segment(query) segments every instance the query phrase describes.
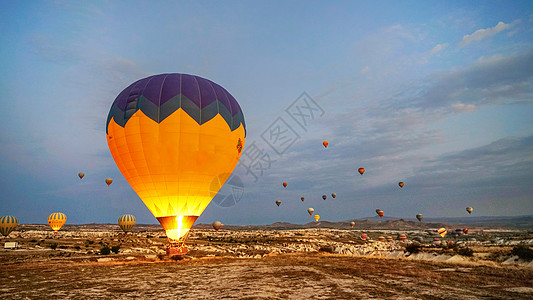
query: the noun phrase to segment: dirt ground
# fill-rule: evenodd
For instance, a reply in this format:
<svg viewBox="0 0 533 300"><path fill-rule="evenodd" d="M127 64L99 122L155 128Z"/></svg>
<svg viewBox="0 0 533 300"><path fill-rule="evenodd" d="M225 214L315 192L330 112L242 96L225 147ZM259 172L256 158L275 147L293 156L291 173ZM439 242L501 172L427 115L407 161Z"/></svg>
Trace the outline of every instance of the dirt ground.
<svg viewBox="0 0 533 300"><path fill-rule="evenodd" d="M59 258L49 261L11 260L2 262L0 270L0 299L40 299L47 298L70 299L130 299L134 298L153 299L327 299L533 299L533 269L513 266L473 266L430 261L389 258L344 256L324 253L296 253L270 256L261 258L207 257L198 259L168 260L132 258L106 262L83 261L72 258Z"/></svg>

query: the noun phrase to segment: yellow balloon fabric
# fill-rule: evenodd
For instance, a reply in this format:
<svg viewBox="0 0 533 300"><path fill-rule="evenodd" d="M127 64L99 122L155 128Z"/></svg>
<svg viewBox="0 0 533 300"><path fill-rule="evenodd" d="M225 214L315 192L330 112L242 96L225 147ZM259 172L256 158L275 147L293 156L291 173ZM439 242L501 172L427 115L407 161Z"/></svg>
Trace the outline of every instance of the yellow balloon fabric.
<svg viewBox="0 0 533 300"><path fill-rule="evenodd" d="M1 217L0 218L0 233L5 236L8 236L18 225L18 220L16 217L12 216L3 216Z"/></svg>
<svg viewBox="0 0 533 300"><path fill-rule="evenodd" d="M234 98L221 87L205 79L196 76L181 74L164 74L150 77L141 80L124 90L115 101L109 114L107 128L107 141L112 155L120 171L144 203L161 224L171 241L176 241L187 236L190 228L231 174L239 160L245 140L245 125L240 108ZM165 93L170 93L169 100L164 101ZM212 103L206 104L210 96Z"/></svg>
<svg viewBox="0 0 533 300"><path fill-rule="evenodd" d="M57 213L52 213L48 218L48 223L55 232L57 232L66 222L67 218L65 214L64 213L56 212Z"/></svg>
<svg viewBox="0 0 533 300"><path fill-rule="evenodd" d="M118 223L119 227L125 232L129 232L135 224L136 223L136 219L133 215L129 214L127 214L120 217L119 216Z"/></svg>
<svg viewBox="0 0 533 300"><path fill-rule="evenodd" d="M321 218L320 217L319 215L315 215L314 217L315 221L317 221Z"/></svg>

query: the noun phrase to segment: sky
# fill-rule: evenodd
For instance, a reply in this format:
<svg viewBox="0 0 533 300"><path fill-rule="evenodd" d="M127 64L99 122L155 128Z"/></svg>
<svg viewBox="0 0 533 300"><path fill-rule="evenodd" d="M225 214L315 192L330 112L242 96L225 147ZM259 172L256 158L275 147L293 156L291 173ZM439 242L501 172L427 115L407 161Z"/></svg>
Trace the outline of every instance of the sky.
<svg viewBox="0 0 533 300"><path fill-rule="evenodd" d="M427 217L458 217L466 215L465 207L472 206L476 216L533 215L533 1L183 1L0 1L0 86L2 101L0 136L0 215L16 215L21 223L44 224L49 214L59 211L68 215L67 224L115 223L121 214L135 214L138 223L158 223L115 166L106 142L105 125L112 102L123 89L138 79L161 73L187 73L207 78L226 88L238 101L246 119L247 133L243 155L231 178L196 222L209 223L216 220L235 225L281 222L304 223L312 221L306 208L313 207L322 220L337 221L373 216L379 207L388 216L412 219L420 212ZM108 176L114 180L110 187L103 182ZM356 172L360 166L367 170L362 176ZM86 173L81 181L78 172Z"/></svg>

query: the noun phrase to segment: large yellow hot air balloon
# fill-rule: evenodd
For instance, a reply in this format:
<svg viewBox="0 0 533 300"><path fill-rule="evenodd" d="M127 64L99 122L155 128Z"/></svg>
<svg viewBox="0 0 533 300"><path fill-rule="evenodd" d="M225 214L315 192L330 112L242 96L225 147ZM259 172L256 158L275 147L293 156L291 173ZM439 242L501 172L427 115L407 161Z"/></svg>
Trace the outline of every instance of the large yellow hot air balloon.
<svg viewBox="0 0 533 300"><path fill-rule="evenodd" d="M137 194L164 228L170 241L169 254L183 254L187 252L184 243L191 227L231 174L240 158L244 144L246 132L243 114L239 105L232 95L219 85L201 77L183 74L162 74L148 77L135 82L122 91L113 103L108 116L106 130L108 145L118 168Z"/></svg>
<svg viewBox="0 0 533 300"><path fill-rule="evenodd" d="M316 222L317 220L317 223L320 218L320 216L319 215L315 215L314 218Z"/></svg>
<svg viewBox="0 0 533 300"><path fill-rule="evenodd" d="M48 218L48 223L53 230L55 232L56 232L61 229L61 228L66 222L67 218L65 214L64 213L56 212L57 213L52 213Z"/></svg>
<svg viewBox="0 0 533 300"><path fill-rule="evenodd" d="M438 233L441 237L445 237L446 233L447 235L447 230L444 228L440 228L439 230L438 228Z"/></svg>
<svg viewBox="0 0 533 300"><path fill-rule="evenodd" d="M120 217L119 216L118 223L119 227L126 233L130 231L135 224L136 222L136 217L130 214L127 214Z"/></svg>
<svg viewBox="0 0 533 300"><path fill-rule="evenodd" d="M1 217L0 218L0 233L5 236L8 236L18 225L18 220L16 217L12 216L3 216Z"/></svg>

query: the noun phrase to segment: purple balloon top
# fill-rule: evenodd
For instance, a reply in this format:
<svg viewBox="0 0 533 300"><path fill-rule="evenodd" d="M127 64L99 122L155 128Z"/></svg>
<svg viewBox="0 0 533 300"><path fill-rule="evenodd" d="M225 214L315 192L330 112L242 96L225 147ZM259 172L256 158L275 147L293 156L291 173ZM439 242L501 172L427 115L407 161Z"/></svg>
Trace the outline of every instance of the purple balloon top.
<svg viewBox="0 0 533 300"><path fill-rule="evenodd" d="M159 123L178 109L181 108L200 125L210 120L218 114L222 116L233 132L241 123L246 131L243 113L239 105L233 96L221 86L207 79L193 75L172 73L156 75L138 80L123 90L117 97L113 103L109 113L106 125L106 131L112 117L119 126L124 126L132 115L139 109L153 120Z"/></svg>

